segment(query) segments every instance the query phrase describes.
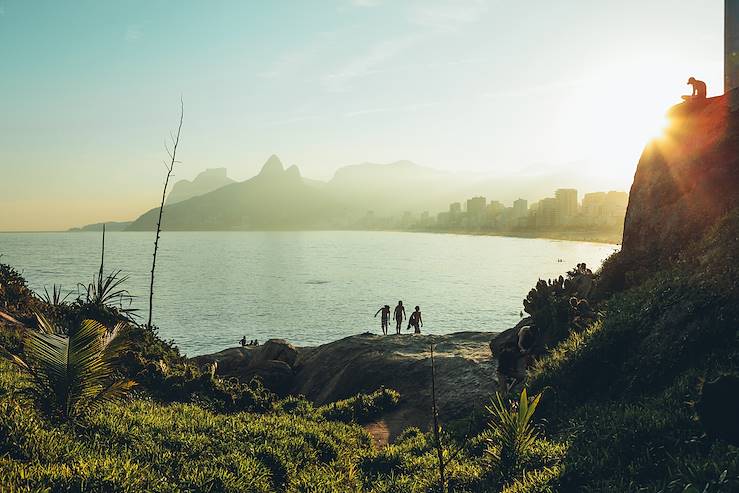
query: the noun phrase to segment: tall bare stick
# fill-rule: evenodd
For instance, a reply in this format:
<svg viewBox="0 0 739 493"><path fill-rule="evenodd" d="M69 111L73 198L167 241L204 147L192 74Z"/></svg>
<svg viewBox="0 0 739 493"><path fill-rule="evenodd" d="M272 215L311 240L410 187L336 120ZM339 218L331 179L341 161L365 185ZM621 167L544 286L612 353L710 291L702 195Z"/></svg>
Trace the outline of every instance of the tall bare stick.
<svg viewBox="0 0 739 493"><path fill-rule="evenodd" d="M167 172L162 194L161 202L159 210L154 248L150 282L149 306L147 327L152 328L153 296L155 270L158 247L158 243L160 238L161 224L165 202L167 187L173 170L176 163L180 163L176 159L176 154L179 143L184 114L184 104L181 97L181 113L177 132L175 136L170 134L173 146L171 150L165 143L165 147L170 158L170 162L163 161Z"/></svg>
<svg viewBox="0 0 739 493"><path fill-rule="evenodd" d="M99 279L102 280L103 276L104 265L105 243L105 237L106 227L105 223L103 223L102 228L102 235L101 258L101 262L99 272Z"/></svg>
<svg viewBox="0 0 739 493"><path fill-rule="evenodd" d="M434 439L438 457L438 462L440 486L440 493L445 493L446 489L445 472L445 464L443 456L443 450L440 437L438 418L438 412L436 399L435 378L434 345L432 342L430 348L431 370L431 382L432 386L431 390L432 404L433 430Z"/></svg>

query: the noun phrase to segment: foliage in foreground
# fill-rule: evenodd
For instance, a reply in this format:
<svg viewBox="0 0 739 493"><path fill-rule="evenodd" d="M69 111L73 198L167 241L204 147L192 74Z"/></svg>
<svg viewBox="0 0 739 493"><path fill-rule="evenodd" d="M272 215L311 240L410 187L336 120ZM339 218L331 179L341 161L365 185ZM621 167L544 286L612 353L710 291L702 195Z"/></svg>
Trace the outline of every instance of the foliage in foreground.
<svg viewBox="0 0 739 493"><path fill-rule="evenodd" d="M114 363L125 346L125 341L119 337L123 325L119 324L110 331L100 323L90 320L84 321L78 328L68 331L68 335L63 335L57 327L42 316L38 315L40 331L28 330L24 332L23 356L8 354L10 360L30 377L30 384L25 390L37 407L48 416L64 420L79 418L85 413L99 408L102 404L122 398L136 383L130 380L114 379Z"/></svg>
<svg viewBox="0 0 739 493"><path fill-rule="evenodd" d="M625 491L666 492L700 491L706 493L739 491L739 449L720 440L707 437L696 419L693 404L697 400L700 380L710 380L722 374L736 374L739 362L739 251L735 246L739 233L739 211L734 211L668 269L643 264L633 265L620 255L611 258L600 274L600 293L608 293L604 317L580 333L572 333L532 369L529 386L535 391L544 393L541 405L550 435L570 444L563 466L562 487L566 490L618 492Z"/></svg>
<svg viewBox="0 0 739 493"><path fill-rule="evenodd" d="M269 492L433 492L438 484L435 451L432 437L415 429L407 430L396 443L381 449L376 448L366 431L355 423L345 423L326 418L346 419L350 414L336 413L336 407L313 407L305 401L293 398L277 403L270 412L215 413L197 404L163 404L150 400L137 399L126 403L107 403L87 416L77 428L48 422L21 398L20 391L29 383L7 363L0 360L0 475L8 488L57 491L141 491L164 492L184 491ZM469 447L453 460L448 468L449 484L455 492L500 492L499 474L491 470L484 453L491 443L486 435L472 439ZM559 471L548 467L562 459L564 447L537 438L524 454L527 472L506 483L504 492L549 491ZM398 395L386 390L374 394L375 406ZM358 401L349 399L350 408ZM452 452L445 449L447 459Z"/></svg>

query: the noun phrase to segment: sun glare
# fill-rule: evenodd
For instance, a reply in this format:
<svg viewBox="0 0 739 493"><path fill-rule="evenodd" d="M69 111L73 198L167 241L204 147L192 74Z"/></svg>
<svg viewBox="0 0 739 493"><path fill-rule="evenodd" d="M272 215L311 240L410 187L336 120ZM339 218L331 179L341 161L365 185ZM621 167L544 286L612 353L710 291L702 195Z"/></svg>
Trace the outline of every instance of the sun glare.
<svg viewBox="0 0 739 493"><path fill-rule="evenodd" d="M680 97L686 75L672 71L659 70L649 63L643 63L619 67L613 66L599 73L592 73L582 78L573 92L562 104L559 133L561 137L561 154L576 155L582 159L601 164L614 174L632 175L639 155L646 144L653 139L663 136L668 124L667 112L670 107L681 102ZM638 81L630 80L624 74L638 74Z"/></svg>

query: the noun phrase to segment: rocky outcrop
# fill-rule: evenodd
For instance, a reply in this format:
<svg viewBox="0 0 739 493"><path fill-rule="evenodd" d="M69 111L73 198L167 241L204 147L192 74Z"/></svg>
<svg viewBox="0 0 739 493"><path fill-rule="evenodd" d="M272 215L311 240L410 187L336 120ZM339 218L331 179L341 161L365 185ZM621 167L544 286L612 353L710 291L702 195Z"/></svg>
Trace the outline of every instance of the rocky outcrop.
<svg viewBox="0 0 739 493"><path fill-rule="evenodd" d="M280 395L287 395L293 387L294 379L294 366L298 357L298 350L286 341L281 339L272 339L259 346L250 346L235 348L230 348L214 354L198 356L191 359L198 367L216 363L216 374L225 377L236 377L243 381L249 381L256 376L262 380L266 387Z"/></svg>
<svg viewBox="0 0 739 493"><path fill-rule="evenodd" d="M652 141L645 149L639 161L631 191L625 222L622 251L630 258L657 261L670 259L690 242L701 237L706 230L739 202L739 113L729 111L726 95L701 101L690 101L673 107L668 114L671 124L663 137Z"/></svg>
<svg viewBox="0 0 739 493"><path fill-rule="evenodd" d="M441 419L446 423L468 419L473 410L481 412L496 388L496 361L490 357L489 343L495 332L461 332L447 335L418 335L382 336L369 333L349 337L316 347L295 348L283 340L269 340L263 346L229 349L213 354L192 358L199 365L218 362L217 375L234 376L247 380L258 375L268 388L281 394L301 394L319 405L350 397L359 393L370 393L383 386L401 392L401 404L397 409L382 419L382 425L391 440L409 426L417 426L427 430L431 418L430 383L431 372L429 347L431 343L435 343L435 356L437 396Z"/></svg>

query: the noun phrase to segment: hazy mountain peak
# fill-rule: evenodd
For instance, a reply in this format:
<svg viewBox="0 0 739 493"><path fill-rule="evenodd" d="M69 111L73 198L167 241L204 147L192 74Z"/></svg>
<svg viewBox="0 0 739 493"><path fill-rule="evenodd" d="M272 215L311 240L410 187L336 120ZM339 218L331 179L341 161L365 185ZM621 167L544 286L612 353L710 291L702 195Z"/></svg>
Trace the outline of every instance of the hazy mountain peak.
<svg viewBox="0 0 739 493"><path fill-rule="evenodd" d="M265 163L260 171L259 176L267 176L279 174L284 171L284 166L278 156L273 154L269 158Z"/></svg>
<svg viewBox="0 0 739 493"><path fill-rule="evenodd" d="M290 178L301 178L301 175L299 169L296 165L292 165L286 169L285 172Z"/></svg>
<svg viewBox="0 0 739 493"><path fill-rule="evenodd" d="M226 168L209 168L201 172L191 181L186 179L177 181L168 195L167 200L167 204L172 204L186 200L193 197L207 193L229 184L234 183L234 180L228 178Z"/></svg>

